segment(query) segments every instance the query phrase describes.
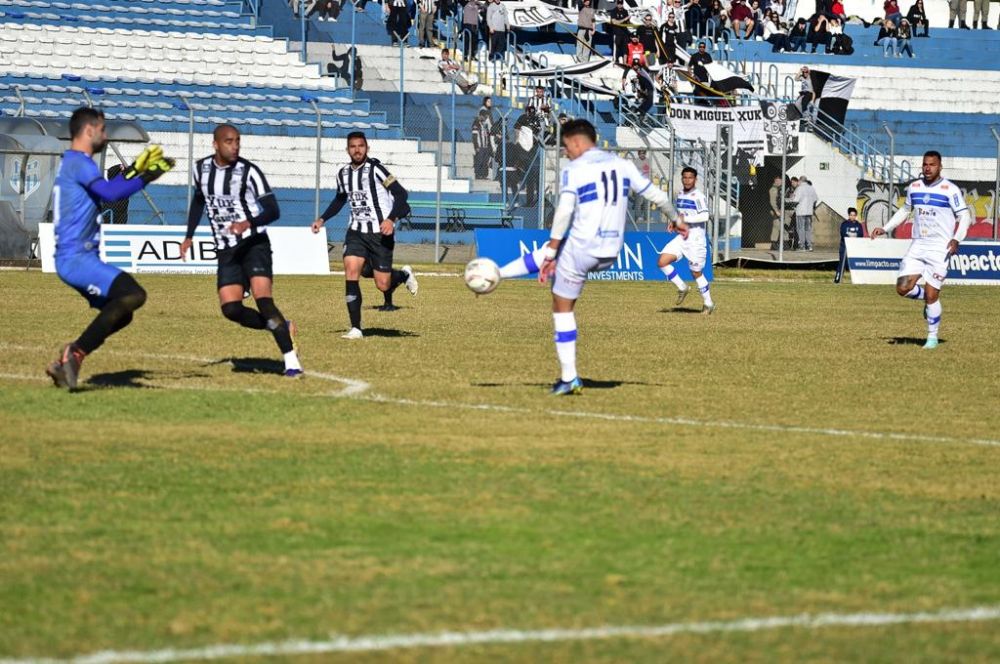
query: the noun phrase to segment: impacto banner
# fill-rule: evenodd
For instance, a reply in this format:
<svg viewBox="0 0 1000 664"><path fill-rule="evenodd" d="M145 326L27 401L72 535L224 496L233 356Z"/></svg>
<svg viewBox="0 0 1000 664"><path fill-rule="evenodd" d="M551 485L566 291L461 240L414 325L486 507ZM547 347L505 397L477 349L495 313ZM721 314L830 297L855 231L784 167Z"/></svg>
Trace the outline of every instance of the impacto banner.
<svg viewBox="0 0 1000 664"><path fill-rule="evenodd" d="M179 249L186 233L186 226L138 225L101 225L101 256L102 260L127 272L186 273L215 273L217 264L217 249L210 229L206 224L195 231L192 249L184 261ZM309 227L269 227L267 233L272 245L273 274L330 274L325 233L314 234ZM43 272L55 272L54 252L55 248L53 224L39 224L39 243Z"/></svg>
<svg viewBox="0 0 1000 664"><path fill-rule="evenodd" d="M765 142L764 113L760 107L747 107L724 108L686 104L671 104L668 110L670 122L679 138L695 141L699 139L710 143L716 140L717 125L732 126L734 145L738 148L758 148L763 149Z"/></svg>
<svg viewBox="0 0 1000 664"><path fill-rule="evenodd" d="M676 234L663 232L626 232L624 245L615 264L607 270L600 272L591 272L587 280L628 281L666 280L657 263L659 252ZM475 229L475 238L479 257L489 257L501 266L541 247L549 241L549 233L544 230ZM673 264L684 280L692 280L686 258ZM707 264L704 274L707 279L712 280L712 266ZM709 257L712 249L708 245ZM525 278L535 278L534 274ZM706 245L710 244L706 237Z"/></svg>
<svg viewBox="0 0 1000 664"><path fill-rule="evenodd" d="M895 284L901 261L910 245L910 240L854 238L846 238L846 245L852 284ZM963 285L1000 285L1000 243L990 242L966 242L961 243L958 253L950 258L946 283Z"/></svg>

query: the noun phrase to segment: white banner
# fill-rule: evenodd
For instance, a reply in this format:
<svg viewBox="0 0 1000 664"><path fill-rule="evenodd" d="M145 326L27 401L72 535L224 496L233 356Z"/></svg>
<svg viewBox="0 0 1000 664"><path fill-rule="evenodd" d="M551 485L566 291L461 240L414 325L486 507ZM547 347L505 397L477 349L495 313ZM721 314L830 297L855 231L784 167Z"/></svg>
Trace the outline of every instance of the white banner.
<svg viewBox="0 0 1000 664"><path fill-rule="evenodd" d="M575 5L571 8L565 8L544 2L532 0L504 0L503 4L507 9L509 24L514 28L538 28L557 23L575 27L577 25L579 12ZM656 17L659 12L653 8L629 8L629 23L634 26L642 25L642 17L649 13ZM595 25L610 21L609 13L603 10L595 11ZM657 25L663 21L657 20Z"/></svg>
<svg viewBox="0 0 1000 664"><path fill-rule="evenodd" d="M716 127L720 125L733 126L733 143L736 148L753 149L763 149L765 140L764 125L764 115L761 108L748 106L725 108L687 104L672 104L668 110L671 125L675 128L676 134L679 138L695 141L699 139L713 144L716 139Z"/></svg>
<svg viewBox="0 0 1000 664"><path fill-rule="evenodd" d="M903 239L846 238L846 247L852 284L895 284L900 264L910 245L910 241ZM946 283L961 285L1000 285L1000 243L966 241L961 244L958 253L950 258Z"/></svg>
<svg viewBox="0 0 1000 664"><path fill-rule="evenodd" d="M217 253L211 231L206 225L196 230L191 251L186 261L181 258L180 247L186 233L186 226L136 225L101 225L101 259L127 272L138 273L216 273ZM330 273L325 233L313 234L309 227L271 227L266 231L271 243L274 274L305 274L324 275ZM39 247L43 272L55 272L53 224L39 224Z"/></svg>

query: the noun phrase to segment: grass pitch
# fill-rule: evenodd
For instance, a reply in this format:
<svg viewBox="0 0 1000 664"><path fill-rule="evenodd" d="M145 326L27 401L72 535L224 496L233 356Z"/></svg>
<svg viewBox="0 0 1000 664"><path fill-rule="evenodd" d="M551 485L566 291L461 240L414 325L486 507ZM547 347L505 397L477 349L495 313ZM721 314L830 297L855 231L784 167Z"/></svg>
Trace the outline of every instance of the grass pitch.
<svg viewBox="0 0 1000 664"><path fill-rule="evenodd" d="M92 317L83 300L50 274L3 272L0 285L7 312L0 341L0 658L63 657L109 649L138 651L349 636L666 624L817 613L906 612L1000 605L1000 445L1000 413L995 407L1000 361L995 292L988 288L946 287L941 347L923 352L920 305L897 297L891 287L836 286L818 282L717 282L712 288L719 310L710 317L671 307L676 292L663 284L590 283L578 307L579 367L588 385L581 397L550 398L545 390L557 375L548 293L532 282L508 282L489 297L475 299L456 277L422 277L419 297L397 293L398 313L372 311L382 298L364 282L366 339L347 342L342 278L277 278L275 302L297 325L305 370L324 374L287 382L270 335L239 328L218 313L213 277L139 276L151 296L134 323L84 362L81 392L65 394L44 381L43 367ZM1000 621L796 628L575 642L501 644L291 657L302 661L792 661L799 660L996 661L1000 656Z"/></svg>

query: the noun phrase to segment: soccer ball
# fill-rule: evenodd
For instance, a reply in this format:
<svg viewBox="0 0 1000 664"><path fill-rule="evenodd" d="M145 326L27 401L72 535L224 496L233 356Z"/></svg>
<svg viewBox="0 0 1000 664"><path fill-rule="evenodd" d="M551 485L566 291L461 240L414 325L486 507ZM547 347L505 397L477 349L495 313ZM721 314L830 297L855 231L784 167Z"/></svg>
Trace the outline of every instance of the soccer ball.
<svg viewBox="0 0 1000 664"><path fill-rule="evenodd" d="M483 257L474 259L467 264L464 274L464 279L468 288L479 295L485 295L495 290L501 279L499 268L493 260Z"/></svg>

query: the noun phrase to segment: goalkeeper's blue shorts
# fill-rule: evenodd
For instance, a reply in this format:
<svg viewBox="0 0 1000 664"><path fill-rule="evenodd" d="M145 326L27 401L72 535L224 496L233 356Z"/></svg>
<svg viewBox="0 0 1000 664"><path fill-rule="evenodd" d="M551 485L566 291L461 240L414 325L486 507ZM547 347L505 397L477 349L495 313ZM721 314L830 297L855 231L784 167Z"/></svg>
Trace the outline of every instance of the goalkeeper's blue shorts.
<svg viewBox="0 0 1000 664"><path fill-rule="evenodd" d="M56 270L59 277L68 285L72 287L88 300L91 307L101 309L109 301L107 297L113 283L122 272L119 268L103 263L96 252L86 252L56 258Z"/></svg>

